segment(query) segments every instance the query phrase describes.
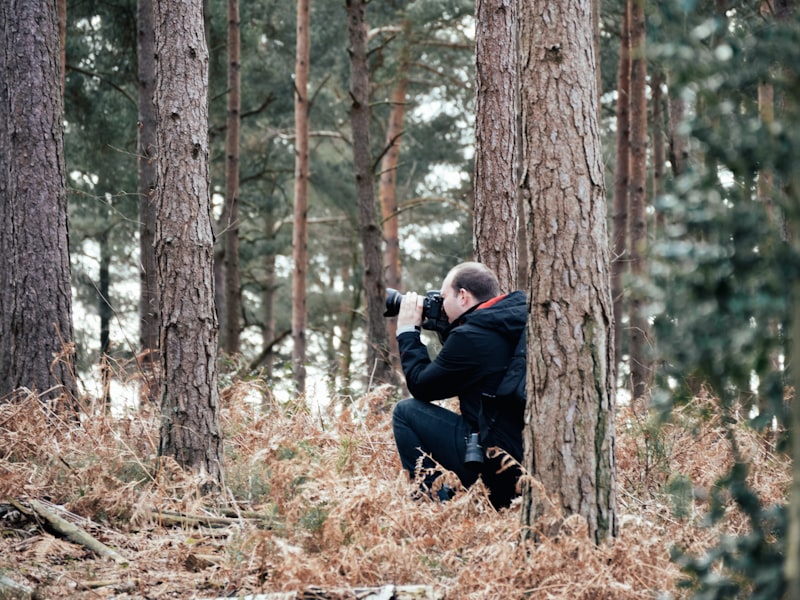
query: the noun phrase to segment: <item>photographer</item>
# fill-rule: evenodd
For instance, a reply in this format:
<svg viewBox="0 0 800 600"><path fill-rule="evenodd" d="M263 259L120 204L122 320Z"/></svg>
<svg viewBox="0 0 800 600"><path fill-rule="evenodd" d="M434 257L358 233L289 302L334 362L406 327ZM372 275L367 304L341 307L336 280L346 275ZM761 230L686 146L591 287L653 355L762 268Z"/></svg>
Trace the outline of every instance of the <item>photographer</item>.
<svg viewBox="0 0 800 600"><path fill-rule="evenodd" d="M516 466L499 472L503 455L490 459L484 450L497 446L520 462L522 458L523 407L513 398L497 396L496 391L510 362L517 343L526 326L527 304L525 295L520 291L501 295L496 275L485 264L466 262L453 267L443 281L440 300L446 321L446 328L439 332L444 346L433 361L420 338L425 298L412 292L402 297L398 312L397 334L402 366L408 388L413 397L400 401L393 411L393 430L402 465L414 478L421 458L423 491L433 494L433 483L440 474L427 454L440 466L455 473L465 487L469 487L481 476L490 493L490 500L496 508L507 506L516 495L516 481L520 474ZM459 398L460 415L431 402L456 396ZM453 491L445 487L437 491L439 499L448 500Z"/></svg>

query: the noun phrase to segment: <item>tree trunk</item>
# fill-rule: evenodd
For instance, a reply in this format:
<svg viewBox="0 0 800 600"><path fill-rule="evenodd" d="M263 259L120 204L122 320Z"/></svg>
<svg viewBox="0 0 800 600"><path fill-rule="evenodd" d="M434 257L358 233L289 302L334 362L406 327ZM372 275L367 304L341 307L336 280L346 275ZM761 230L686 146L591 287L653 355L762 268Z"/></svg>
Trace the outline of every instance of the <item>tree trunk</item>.
<svg viewBox="0 0 800 600"><path fill-rule="evenodd" d="M353 139L353 154L357 196L359 208L359 226L362 245L364 270L363 279L366 303L367 335L367 380L369 384L396 383L398 379L391 365L386 324L383 316L385 301L381 245L381 231L378 225L373 180L370 139L369 75L367 61L367 39L365 21L366 0L346 0L349 38L351 111L350 115Z"/></svg>
<svg viewBox="0 0 800 600"><path fill-rule="evenodd" d="M487 265L497 274L501 289L507 292L517 289L518 261L518 141L517 126L519 77L517 55L517 4L508 0L478 0L476 4L476 99L474 201L474 250L476 260Z"/></svg>
<svg viewBox="0 0 800 600"><path fill-rule="evenodd" d="M664 192L664 180L666 160L665 145L665 134L663 108L663 87L665 80L663 70L655 70L651 77L652 99L652 154L653 158L652 191L653 204ZM655 218L655 227L657 231L662 231L664 224L664 213L657 210Z"/></svg>
<svg viewBox="0 0 800 600"><path fill-rule="evenodd" d="M276 258L274 252L270 252L263 257L262 266L264 270L262 304L263 331L262 336L262 345L267 348L274 342L276 335L275 308L275 294L277 287ZM270 239L274 239L275 222L274 209L271 205L265 212L264 230ZM269 379L272 375L274 362L274 355L271 351L263 362L264 376Z"/></svg>
<svg viewBox="0 0 800 600"><path fill-rule="evenodd" d="M787 593L786 598L792 600L800 598L800 396L796 390L800 390L800 369L791 369L791 382L795 391L792 398L790 414L792 467L792 481L787 510L786 558L784 564L784 573L787 583ZM795 282L792 287L791 328L790 335L790 356L792 364L796 364L800 354L800 283ZM795 198L795 203L800 199Z"/></svg>
<svg viewBox="0 0 800 600"><path fill-rule="evenodd" d="M66 178L62 130L63 100L57 3L43 0L4 0L0 5L0 163L0 256L4 257L0 274L0 399L20 388L32 389L48 400L65 395L70 408L78 391L70 358L74 352L67 215Z"/></svg>
<svg viewBox="0 0 800 600"><path fill-rule="evenodd" d="M203 25L202 1L162 0L155 5L156 60L157 173L155 245L161 318L160 340L162 375L162 422L160 434L159 456L172 456L181 466L207 473L215 483L222 479L222 441L219 419L219 395L216 364L218 347L218 325L214 307L213 261L214 245L211 225L208 144L208 56Z"/></svg>
<svg viewBox="0 0 800 600"><path fill-rule="evenodd" d="M629 297L629 349L632 397L636 399L644 399L651 379L649 337L649 326L645 310L645 301L642 290L646 271L647 226L646 215L647 171L647 116L646 79L647 75L644 0L629 0L631 4L631 71L630 210L629 228L630 244L630 264L635 283Z"/></svg>
<svg viewBox="0 0 800 600"><path fill-rule="evenodd" d="M612 276L611 280L614 315L615 364L618 368L621 363L623 348L623 319L625 294L623 284L623 279L629 257L627 250L627 228L629 204L630 156L630 98L631 88L630 19L631 1L624 3L620 37L620 49L617 83L616 129L616 155L614 177L614 193L612 223L613 231Z"/></svg>
<svg viewBox="0 0 800 600"><path fill-rule="evenodd" d="M309 111L307 91L309 74L309 0L297 0L297 24L295 86L295 188L293 242L293 254L294 262L292 296L292 324L294 380L298 393L304 393L306 384L306 329L307 319L306 300L308 256L307 245L308 182L309 172L308 156L309 124Z"/></svg>
<svg viewBox="0 0 800 600"><path fill-rule="evenodd" d="M402 291L402 277L400 253L398 207L396 188L396 174L399 162L401 137L403 132L403 124L406 106L406 98L410 49L406 38L400 51L397 80L392 91L389 121L386 134L386 151L382 157L379 185L379 198L383 221L383 237L385 244L386 286ZM401 371L399 352L396 336L396 319L388 319L386 323L390 356L395 370ZM402 27L407 34L411 24L407 20Z"/></svg>
<svg viewBox="0 0 800 600"><path fill-rule="evenodd" d="M673 177L678 177L684 173L686 169L686 163L688 159L688 143L687 136L680 130L685 119L686 107L686 102L674 89L668 78L668 92L669 96L668 105L668 134L669 158Z"/></svg>
<svg viewBox="0 0 800 600"><path fill-rule="evenodd" d="M521 102L524 126L521 189L529 215L529 274L528 370L524 468L544 485L545 492L557 502L565 515L578 514L586 518L590 535L597 543L617 533L614 446L614 381L613 312L610 290L609 254L600 131L599 133L591 4L577 0L545 4L523 2L520 15L522 68ZM522 519L529 536L546 503L529 485L523 492Z"/></svg>
<svg viewBox="0 0 800 600"><path fill-rule="evenodd" d="M109 362L110 344L110 327L113 316L113 311L110 301L110 270L112 259L109 239L110 231L104 230L98 237L98 242L100 253L98 292L98 313L100 320L100 366L103 400L106 410L110 411L111 405L110 385L112 375ZM112 207L107 206L109 213Z"/></svg>
<svg viewBox="0 0 800 600"><path fill-rule="evenodd" d="M224 232L225 242L225 281L224 292L226 296L223 339L224 349L228 354L233 355L239 353L240 335L239 315L241 310L241 297L239 265L239 170L240 118L240 25L238 0L228 0L227 50L228 54L228 86L226 136L226 187L227 221Z"/></svg>
<svg viewBox="0 0 800 600"><path fill-rule="evenodd" d="M155 76L155 44L153 0L138 0L137 26L138 100L138 168L140 275L139 321L140 346L143 381L141 397L152 402L157 401L160 384L157 377L160 313L158 303L158 295L154 247L155 225L155 199L157 172L155 159L156 137L156 124L154 100Z"/></svg>

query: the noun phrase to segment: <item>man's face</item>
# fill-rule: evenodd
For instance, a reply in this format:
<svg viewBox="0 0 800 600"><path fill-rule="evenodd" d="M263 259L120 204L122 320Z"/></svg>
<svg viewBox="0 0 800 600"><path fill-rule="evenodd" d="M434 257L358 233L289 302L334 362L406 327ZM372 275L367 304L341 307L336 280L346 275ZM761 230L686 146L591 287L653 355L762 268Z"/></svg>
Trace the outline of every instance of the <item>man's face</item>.
<svg viewBox="0 0 800 600"><path fill-rule="evenodd" d="M452 323L452 321L461 315L467 309L463 307L466 290L454 290L452 280L453 278L449 273L443 283L441 289L441 295L443 299L443 307L448 323Z"/></svg>

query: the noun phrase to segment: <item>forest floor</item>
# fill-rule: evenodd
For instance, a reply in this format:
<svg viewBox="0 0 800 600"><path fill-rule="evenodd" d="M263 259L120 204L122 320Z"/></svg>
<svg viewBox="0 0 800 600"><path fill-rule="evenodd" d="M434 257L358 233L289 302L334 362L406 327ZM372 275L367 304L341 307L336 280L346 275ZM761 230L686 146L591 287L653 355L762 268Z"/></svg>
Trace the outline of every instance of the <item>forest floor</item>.
<svg viewBox="0 0 800 600"><path fill-rule="evenodd" d="M444 503L411 500L413 488L401 471L391 432L389 391L380 389L357 400L342 398L329 403L326 414L313 414L303 403L254 405L246 383L223 389L222 425L225 437L225 487L221 493L203 494L208 482L166 461L157 462L158 414L150 406L116 419L102 414L84 418L80 426L48 415L35 397L0 405L0 597L97 598L133 599L253 597L270 598L483 598L582 599L683 598L686 593L678 584L685 577L670 555L674 547L697 555L716 543L721 534L747 531L747 519L731 503L722 521L710 527L707 520L715 483L733 464L729 438L713 399L703 395L678 411L657 434L626 407L618 408L616 445L619 534L613 542L596 546L587 539L585 520L576 516L565 518L549 503L537 523L538 541L521 543L519 501L497 513L479 484ZM769 441L743 427L735 427L739 450L752 465L748 480L766 504L784 502L790 482L790 459L777 453ZM72 533L56 529L47 515L54 515L109 550L109 556L99 555Z"/></svg>

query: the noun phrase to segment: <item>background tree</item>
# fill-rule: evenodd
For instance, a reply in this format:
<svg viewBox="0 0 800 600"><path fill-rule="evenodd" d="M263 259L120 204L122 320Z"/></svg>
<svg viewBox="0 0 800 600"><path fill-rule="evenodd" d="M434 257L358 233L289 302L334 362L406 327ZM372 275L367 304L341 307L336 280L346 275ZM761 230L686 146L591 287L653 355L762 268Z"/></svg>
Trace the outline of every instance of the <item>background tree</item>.
<svg viewBox="0 0 800 600"><path fill-rule="evenodd" d="M620 30L619 55L616 90L617 96L615 115L615 151L612 219L613 237L613 247L611 269L612 293L614 312L615 363L619 368L622 359L624 332L623 318L625 294L623 284L629 258L628 253L628 226L630 167L630 130L631 60L630 37L630 13L633 0L624 0Z"/></svg>
<svg viewBox="0 0 800 600"><path fill-rule="evenodd" d="M226 298L223 304L225 311L222 330L223 349L229 354L234 355L239 352L241 299L239 265L240 261L239 242L239 180L241 85L241 70L240 57L241 51L239 5L238 0L228 0L227 13L227 76L228 80L227 99L227 111L225 135L226 162L225 177L225 208L223 214L225 249L224 292Z"/></svg>
<svg viewBox="0 0 800 600"><path fill-rule="evenodd" d="M307 313L306 301L308 258L307 238L309 158L308 154L309 132L309 110L308 87L310 51L309 38L309 0L299 0L297 4L297 39L295 81L295 178L294 201L293 242L293 257L294 261L292 285L292 331L294 374L295 384L299 392L305 391L306 366L306 335Z"/></svg>
<svg viewBox="0 0 800 600"><path fill-rule="evenodd" d="M387 287L402 291L402 278L397 191L397 172L399 164L405 114L411 54L411 21L406 18L403 22L400 30L401 40L398 52L397 70L391 94L389 119L385 137L385 147L381 162L379 182L379 201L381 209L384 248L385 282ZM396 336L396 319L388 319L387 326L389 349L394 370L400 371L399 351Z"/></svg>
<svg viewBox="0 0 800 600"><path fill-rule="evenodd" d="M528 400L526 412L524 468L539 480L566 515L579 514L586 518L590 537L599 542L617 534L614 446L614 389L613 311L610 294L609 251L598 118L591 3L571 1L543 6L525 1L520 11L521 55L528 57L521 69L521 101L524 126L522 187L529 244ZM544 500L527 486L523 493L522 518L528 528L543 511Z"/></svg>
<svg viewBox="0 0 800 600"><path fill-rule="evenodd" d="M137 153L139 208L139 264L140 280L139 303L139 349L142 354L141 362L144 375L143 397L155 402L158 398L159 386L156 376L157 371L160 315L157 300L157 285L155 256L154 252L156 171L156 125L154 99L155 79L155 38L152 0L137 0L137 15L138 124Z"/></svg>
<svg viewBox="0 0 800 600"><path fill-rule="evenodd" d="M631 377L631 392L634 398L641 399L646 395L651 378L650 370L649 325L643 288L646 269L647 233L647 153L648 143L646 26L644 0L630 0L629 14L630 28L631 75L630 80L630 121L629 166L630 170L629 193L629 229L630 267L634 282L630 287L629 302L629 358Z"/></svg>
<svg viewBox="0 0 800 600"><path fill-rule="evenodd" d="M0 399L23 387L35 391L45 400L65 396L70 405L77 396L76 382L71 361L73 338L71 283L67 221L66 178L62 124L63 114L61 50L56 4L50 1L14 1L3 3L0 9L0 68L4 74L0 81L0 163L3 169L0 186L0 253L5 258L0 278Z"/></svg>
<svg viewBox="0 0 800 600"><path fill-rule="evenodd" d="M518 139L517 120L519 100L518 96L517 3L505 0L478 0L476 4L475 162L474 189L474 247L476 260L485 263L497 273L502 289L507 292L517 289L518 260L517 228L518 188Z"/></svg>
<svg viewBox="0 0 800 600"><path fill-rule="evenodd" d="M174 1L158 2L155 13L157 152L158 172L155 243L158 277L159 304L161 308L162 425L160 435L159 456L172 456L182 466L206 473L218 483L222 476L222 443L219 420L219 397L216 362L218 346L213 279L213 234L211 226L208 160L207 96L208 57L203 26L202 3L198 0L188 4Z"/></svg>
<svg viewBox="0 0 800 600"><path fill-rule="evenodd" d="M366 3L362 0L347 0L350 66L350 95L352 102L350 116L353 135L353 157L357 198L359 210L359 225L362 247L364 271L363 279L366 304L367 359L366 364L368 370L367 377L370 382L391 382L396 381L389 352L387 329L383 314L386 296L383 275L381 243L381 231L378 226L374 190L370 140L369 72L367 62L367 34L365 20Z"/></svg>

